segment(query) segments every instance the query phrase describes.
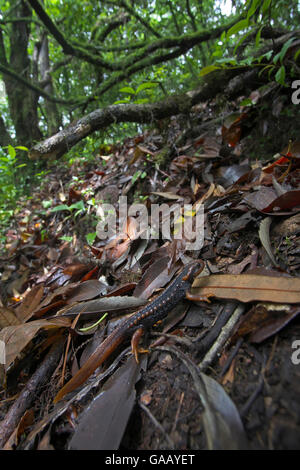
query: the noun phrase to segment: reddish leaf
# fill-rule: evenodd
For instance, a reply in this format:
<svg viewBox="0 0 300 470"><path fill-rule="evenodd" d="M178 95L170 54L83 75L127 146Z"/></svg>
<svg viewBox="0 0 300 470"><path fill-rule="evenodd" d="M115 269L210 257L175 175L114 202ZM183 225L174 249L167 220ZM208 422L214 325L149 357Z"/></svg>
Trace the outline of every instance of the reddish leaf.
<svg viewBox="0 0 300 470"><path fill-rule="evenodd" d="M69 195L67 205L71 205L73 201L78 201L82 199L82 195L80 191L73 189L75 188L70 188L69 191Z"/></svg>
<svg viewBox="0 0 300 470"><path fill-rule="evenodd" d="M295 207L300 206L300 190L293 190L283 194L271 202L268 206L261 210L266 213L272 212L274 209L278 208L282 210L291 209ZM276 210L274 213L276 214Z"/></svg>

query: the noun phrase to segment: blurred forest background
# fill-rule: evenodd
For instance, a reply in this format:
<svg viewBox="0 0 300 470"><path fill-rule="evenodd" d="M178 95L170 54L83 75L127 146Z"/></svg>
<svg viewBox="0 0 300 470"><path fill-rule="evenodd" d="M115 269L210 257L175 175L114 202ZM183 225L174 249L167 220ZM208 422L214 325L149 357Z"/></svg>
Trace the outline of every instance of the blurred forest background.
<svg viewBox="0 0 300 470"><path fill-rule="evenodd" d="M198 103L217 98L220 114L226 110L228 97L244 95L244 107L255 105L255 98L249 98L251 91L262 85L275 84L282 95L287 97L284 106L278 105L284 117L294 123L297 107L291 102L292 86L299 75L299 31L300 17L298 1L270 0L225 1L211 0L129 0L96 2L80 0L0 0L0 222L2 230L6 228L15 211L17 198L29 196L33 183L36 187L45 177L49 163L59 165L71 164L78 159L82 162L93 160L96 154L108 152L111 144L142 132L145 126L158 126L161 119L181 114L186 115ZM287 142L294 132L289 128L282 131L287 134L281 142ZM269 138L265 129L263 146ZM274 143L274 136L270 134L270 141Z"/></svg>

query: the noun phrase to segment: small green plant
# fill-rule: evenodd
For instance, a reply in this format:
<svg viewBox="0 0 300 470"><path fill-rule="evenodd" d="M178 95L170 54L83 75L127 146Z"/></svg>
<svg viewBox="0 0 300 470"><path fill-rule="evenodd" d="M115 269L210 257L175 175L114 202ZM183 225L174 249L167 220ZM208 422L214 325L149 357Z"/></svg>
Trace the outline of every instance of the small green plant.
<svg viewBox="0 0 300 470"><path fill-rule="evenodd" d="M71 236L63 236L59 238L61 239L59 240L65 241L70 243L71 241L72 243L73 237Z"/></svg>
<svg viewBox="0 0 300 470"><path fill-rule="evenodd" d="M132 177L131 185L132 184L133 186L135 182L139 179L144 179L147 175L148 174L144 171L139 170L137 171L136 171Z"/></svg>
<svg viewBox="0 0 300 470"><path fill-rule="evenodd" d="M94 242L96 238L97 234L96 232L91 232L86 235L86 239L89 245L92 245Z"/></svg>
<svg viewBox="0 0 300 470"><path fill-rule="evenodd" d="M139 104L148 103L153 93L153 89L157 87L159 83L151 82L145 82L138 86L136 90L130 86L123 87L119 91L123 93L126 93L127 95L124 99L114 102L114 104L122 104L132 102L130 103ZM144 98L136 97L142 92L144 92L150 97Z"/></svg>
<svg viewBox="0 0 300 470"><path fill-rule="evenodd" d="M70 215L66 217L66 219L72 216L73 216L74 220L78 215L83 214L86 210L84 203L82 200L79 201L69 206L65 204L59 205L52 208L51 211L52 212L66 211L70 212ZM73 211L77 210L76 211L76 212Z"/></svg>

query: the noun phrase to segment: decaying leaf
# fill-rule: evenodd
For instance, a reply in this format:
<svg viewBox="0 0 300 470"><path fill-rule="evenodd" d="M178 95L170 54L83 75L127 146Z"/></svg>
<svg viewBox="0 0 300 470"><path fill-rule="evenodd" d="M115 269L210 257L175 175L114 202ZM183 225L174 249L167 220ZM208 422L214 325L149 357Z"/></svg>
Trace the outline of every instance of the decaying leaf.
<svg viewBox="0 0 300 470"><path fill-rule="evenodd" d="M227 299L234 299L243 302L259 301L283 303L296 303L300 302L300 279L296 278L265 276L250 274L241 274L239 275L216 275L199 277L194 282L191 291L191 295L187 296L191 300L197 300L197 296L207 297L212 296Z"/></svg>
<svg viewBox="0 0 300 470"><path fill-rule="evenodd" d="M73 436L70 442L69 448L75 450L114 450L118 449L135 401L136 392L135 389L135 383L139 380L140 374L141 364L137 364L133 356L131 356L122 367L119 368L116 372L106 383L99 394L93 400L79 419L79 423Z"/></svg>
<svg viewBox="0 0 300 470"><path fill-rule="evenodd" d="M23 321L24 322L30 319L37 306L38 306L42 298L44 291L44 286L45 285L41 284L35 286L29 291L24 299L21 304L16 309L16 313L19 319Z"/></svg>
<svg viewBox="0 0 300 470"><path fill-rule="evenodd" d="M272 218L270 217L266 217L268 218L263 219L261 223L260 222L259 234L260 240L274 266L276 267L277 265L276 261L274 257L270 241L270 227L272 222Z"/></svg>
<svg viewBox="0 0 300 470"><path fill-rule="evenodd" d="M300 309L298 306L270 304L266 305L260 304L255 306L243 317L238 329L234 336L233 340L237 337L247 336L250 341L255 343L259 343L278 332L300 313Z"/></svg>
<svg viewBox="0 0 300 470"><path fill-rule="evenodd" d="M41 328L47 329L60 328L70 326L72 320L68 318L56 318L58 319L44 320L38 320L23 324L15 326L9 326L2 329L0 333L0 340L5 343L5 352L6 358L5 367L6 371L12 363L32 339Z"/></svg>
<svg viewBox="0 0 300 470"><path fill-rule="evenodd" d="M5 307L0 307L0 329L1 329L10 325L17 325L21 322L20 321L13 310Z"/></svg>

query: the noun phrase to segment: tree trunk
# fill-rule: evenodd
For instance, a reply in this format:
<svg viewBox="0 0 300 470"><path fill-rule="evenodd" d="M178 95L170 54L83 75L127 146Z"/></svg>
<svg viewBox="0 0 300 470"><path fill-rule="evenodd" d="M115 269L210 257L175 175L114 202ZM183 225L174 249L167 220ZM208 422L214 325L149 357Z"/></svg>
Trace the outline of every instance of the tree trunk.
<svg viewBox="0 0 300 470"><path fill-rule="evenodd" d="M48 43L48 38L46 34L44 34L41 45L39 56L39 60L40 80L46 83L43 88L47 93L54 96L55 95L51 76L49 72L50 68L49 54ZM48 135L52 135L58 132L59 128L61 124L61 118L58 111L56 103L46 100L44 105L45 107L45 114L47 121L47 131Z"/></svg>
<svg viewBox="0 0 300 470"><path fill-rule="evenodd" d="M38 97L36 93L25 87L19 82L10 77L4 75L3 79L5 83L11 117L15 128L17 144L30 147L34 141L40 140L42 136L38 126L38 118L37 109ZM27 52L28 42L30 30L30 24L26 21L20 21L13 24L10 34L10 54L9 61L5 61L9 67L29 81L30 79L30 63ZM31 10L23 0L16 8L16 17L31 17Z"/></svg>

